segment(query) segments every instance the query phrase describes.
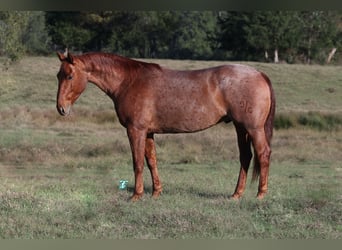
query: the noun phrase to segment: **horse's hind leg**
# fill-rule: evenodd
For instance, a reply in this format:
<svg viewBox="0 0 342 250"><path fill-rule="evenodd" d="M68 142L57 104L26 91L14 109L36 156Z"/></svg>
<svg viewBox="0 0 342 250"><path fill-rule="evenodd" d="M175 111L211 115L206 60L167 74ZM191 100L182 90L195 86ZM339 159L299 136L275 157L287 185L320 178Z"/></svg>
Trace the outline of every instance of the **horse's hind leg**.
<svg viewBox="0 0 342 250"><path fill-rule="evenodd" d="M252 156L251 147L251 141L249 136L246 130L241 126L237 124L234 124L236 129L238 141L238 145L240 154L240 163L241 165L238 180L234 194L232 196L233 199L237 199L241 197L244 191L246 183L248 170Z"/></svg>
<svg viewBox="0 0 342 250"><path fill-rule="evenodd" d="M162 191L162 186L160 181L157 167L156 150L154 141L153 134L148 134L146 139L145 152L145 157L151 174L153 185L153 193L152 195L155 199L159 196Z"/></svg>
<svg viewBox="0 0 342 250"><path fill-rule="evenodd" d="M253 179L257 178L257 175L260 174L259 180L259 184L257 198L262 199L267 192L268 186L269 162L270 164L271 149L269 144L266 138L265 130L263 129L257 129L259 130L254 130L249 133L251 135L256 158L255 161L254 171L253 175Z"/></svg>

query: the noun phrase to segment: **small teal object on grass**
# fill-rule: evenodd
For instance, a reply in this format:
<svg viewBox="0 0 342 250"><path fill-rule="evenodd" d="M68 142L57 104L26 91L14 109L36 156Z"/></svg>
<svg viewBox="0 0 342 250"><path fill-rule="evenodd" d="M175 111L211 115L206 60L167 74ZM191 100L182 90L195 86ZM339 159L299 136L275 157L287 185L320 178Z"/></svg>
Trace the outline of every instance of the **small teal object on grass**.
<svg viewBox="0 0 342 250"><path fill-rule="evenodd" d="M128 181L126 180L120 180L119 183L119 189L121 190L125 190L127 187Z"/></svg>

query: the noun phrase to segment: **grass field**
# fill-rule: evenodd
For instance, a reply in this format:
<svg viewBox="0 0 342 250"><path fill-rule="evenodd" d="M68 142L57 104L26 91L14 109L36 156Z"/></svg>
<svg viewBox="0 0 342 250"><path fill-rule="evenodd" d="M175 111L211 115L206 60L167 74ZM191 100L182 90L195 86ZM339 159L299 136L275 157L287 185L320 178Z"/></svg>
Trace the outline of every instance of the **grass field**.
<svg viewBox="0 0 342 250"><path fill-rule="evenodd" d="M267 73L272 80L278 102L270 175L269 193L262 202L255 199L257 183L248 184L245 195L239 202L228 200L228 196L234 191L239 169L238 153L233 125L220 125L196 134L156 135L160 175L165 189L158 201L151 198L151 181L147 168L145 172L145 195L141 201L134 203L128 202L134 183L130 150L125 130L118 123L111 100L91 84L73 108L72 116L64 118L58 115L55 106L57 85L56 74L60 65L57 57L28 57L6 69L1 65L0 93L0 239L50 239L59 238L122 239L181 238L251 239L342 239L342 66L299 65L247 63ZM219 65L225 62L205 61L152 60L168 67L178 69L192 69ZM121 179L129 180L127 190L118 190L118 184Z"/></svg>

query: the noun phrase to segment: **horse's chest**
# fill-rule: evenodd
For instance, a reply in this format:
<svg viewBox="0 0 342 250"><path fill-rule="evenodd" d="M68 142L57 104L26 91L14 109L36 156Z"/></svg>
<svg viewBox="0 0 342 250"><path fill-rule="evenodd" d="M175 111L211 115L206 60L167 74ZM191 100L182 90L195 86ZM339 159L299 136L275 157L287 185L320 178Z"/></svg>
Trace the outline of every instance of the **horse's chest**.
<svg viewBox="0 0 342 250"><path fill-rule="evenodd" d="M140 126L148 126L146 125L151 118L153 111L151 107L152 100L138 94L132 95L133 94L128 94L117 100L115 104L116 111L120 122L123 126L127 127L128 124L136 124Z"/></svg>

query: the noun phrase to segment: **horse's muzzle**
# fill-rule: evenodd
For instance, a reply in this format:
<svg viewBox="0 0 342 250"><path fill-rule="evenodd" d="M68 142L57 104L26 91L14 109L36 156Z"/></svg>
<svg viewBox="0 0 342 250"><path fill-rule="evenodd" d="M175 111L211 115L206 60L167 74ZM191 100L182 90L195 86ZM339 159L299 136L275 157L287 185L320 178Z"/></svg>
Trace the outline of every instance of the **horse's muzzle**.
<svg viewBox="0 0 342 250"><path fill-rule="evenodd" d="M65 107L61 106L58 106L57 104L57 111L58 111L60 115L65 116L69 115L70 113L70 106Z"/></svg>

